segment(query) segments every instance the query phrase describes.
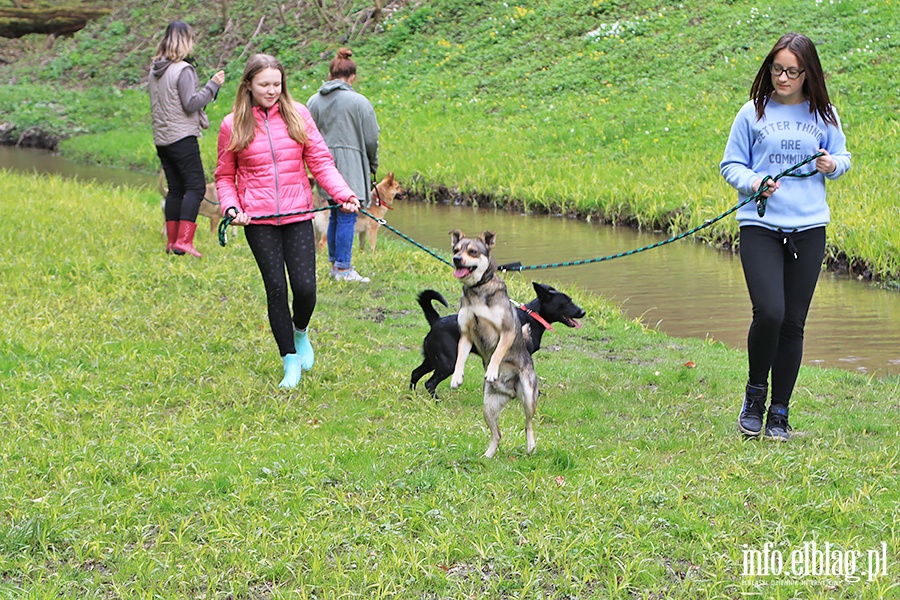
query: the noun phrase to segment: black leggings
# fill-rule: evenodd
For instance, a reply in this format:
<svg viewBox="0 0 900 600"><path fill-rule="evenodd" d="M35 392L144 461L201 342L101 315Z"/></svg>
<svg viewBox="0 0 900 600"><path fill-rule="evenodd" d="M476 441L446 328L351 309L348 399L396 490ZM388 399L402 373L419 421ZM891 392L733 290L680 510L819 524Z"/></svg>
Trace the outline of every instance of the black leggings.
<svg viewBox="0 0 900 600"><path fill-rule="evenodd" d="M740 229L740 257L752 304L753 317L748 336L749 382L755 384L766 384L771 370L772 403L788 406L802 359L805 322L821 269L825 246L825 226L793 233L771 230L756 226L745 226Z"/></svg>
<svg viewBox="0 0 900 600"><path fill-rule="evenodd" d="M177 221L182 220L195 222L198 214L199 208L205 194L206 182L197 137L188 136L167 146L157 146L157 151L167 180L168 192L166 196L165 221Z"/></svg>
<svg viewBox="0 0 900 600"><path fill-rule="evenodd" d="M245 228L247 241L259 267L266 291L269 322L281 355L296 353L293 334L294 327L301 330L307 328L316 304L315 236L311 219L286 225L250 225ZM288 289L285 267L293 296L293 319L288 301Z"/></svg>

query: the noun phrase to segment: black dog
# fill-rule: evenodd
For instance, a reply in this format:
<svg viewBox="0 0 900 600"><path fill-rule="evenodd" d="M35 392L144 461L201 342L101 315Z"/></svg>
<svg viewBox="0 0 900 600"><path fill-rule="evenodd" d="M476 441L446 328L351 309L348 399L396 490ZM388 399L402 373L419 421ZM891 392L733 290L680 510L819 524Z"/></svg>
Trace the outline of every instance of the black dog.
<svg viewBox="0 0 900 600"><path fill-rule="evenodd" d="M458 352L460 334L457 314L440 317L431 302L435 300L448 307L447 302L441 294L433 290L425 290L418 295L418 301L431 328L423 342L423 362L411 374L410 389L415 389L418 381L428 373L434 371L433 375L426 381L425 388L437 399L436 388L438 384L453 374ZM569 296L548 285L532 282L538 298L522 306L522 311L516 311L521 324L530 326L530 337L526 336L528 351L533 354L540 348L542 336L552 323L562 323L569 327L580 328L581 324L575 320L585 317L585 311L573 302Z"/></svg>

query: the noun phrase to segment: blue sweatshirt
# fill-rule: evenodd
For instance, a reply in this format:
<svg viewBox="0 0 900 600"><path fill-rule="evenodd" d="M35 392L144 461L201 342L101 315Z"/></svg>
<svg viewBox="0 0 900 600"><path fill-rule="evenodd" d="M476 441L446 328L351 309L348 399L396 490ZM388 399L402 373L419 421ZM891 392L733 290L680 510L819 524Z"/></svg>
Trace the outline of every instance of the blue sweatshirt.
<svg viewBox="0 0 900 600"><path fill-rule="evenodd" d="M764 117L757 121L754 103L750 100L742 107L735 118L720 166L720 171L727 182L737 190L741 202L753 194L752 184L756 179L769 175L773 177L818 152L819 148L827 150L836 163L836 171L825 175L820 173L808 178L783 177L779 181L781 187L768 199L765 217L759 217L755 203L751 202L741 207L736 214L739 226L756 225L771 229L802 230L826 225L830 219L830 212L826 200L825 179L836 179L849 170L852 158L846 147L846 139L840 127L824 124L818 114L812 113L808 102L792 105L784 105L771 98L766 107ZM815 163L811 162L798 170L799 174L814 171Z"/></svg>

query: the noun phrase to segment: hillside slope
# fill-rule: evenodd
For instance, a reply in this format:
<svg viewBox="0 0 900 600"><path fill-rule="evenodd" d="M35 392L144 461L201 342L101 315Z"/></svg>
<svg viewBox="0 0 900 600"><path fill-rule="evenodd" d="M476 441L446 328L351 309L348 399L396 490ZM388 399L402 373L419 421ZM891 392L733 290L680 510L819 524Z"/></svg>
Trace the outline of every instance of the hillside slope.
<svg viewBox="0 0 900 600"><path fill-rule="evenodd" d="M198 27L201 73L223 65L230 78L211 114L214 122L230 110L234 86L247 52L264 51L277 54L288 67L293 95L304 102L324 77L331 50L350 43L361 67L357 88L375 102L383 132L381 162L428 197L443 189L452 196L680 232L730 208L736 197L720 178L717 167L733 115L745 100L761 58L787 28L807 33L817 44L855 161L852 171L829 189L833 212L830 258L865 274L900 278L900 239L893 199L900 193L900 180L892 168L900 143L900 103L894 83L900 79L898 39L900 12L891 2L873 4L856 0L813 0L766 7L744 0L725 3L594 0L548 0L518 5L506 2L450 0L386 5L375 23L371 6L358 2L335 11L331 18L273 2L230 2L227 18L220 12L224 3L184 2L176 14L164 2L121 3L115 14L45 52L37 51L0 70L1 80L17 84L0 89L4 119L21 126L38 126L83 135L62 148L77 159L155 169L155 157L135 131L149 131L141 82L153 43L168 18L185 17ZM737 234L734 220L726 219L707 232L709 239L730 245ZM66 83L66 101L30 82ZM214 141L209 135L204 145L207 161L214 158ZM44 97L47 105L37 107L32 99ZM107 103L112 83L116 102Z"/></svg>

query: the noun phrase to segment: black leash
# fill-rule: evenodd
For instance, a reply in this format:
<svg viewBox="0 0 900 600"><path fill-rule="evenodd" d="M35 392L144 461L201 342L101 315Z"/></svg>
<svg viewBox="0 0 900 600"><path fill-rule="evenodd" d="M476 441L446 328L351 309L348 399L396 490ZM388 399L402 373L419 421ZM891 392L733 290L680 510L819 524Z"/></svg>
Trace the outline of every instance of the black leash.
<svg viewBox="0 0 900 600"><path fill-rule="evenodd" d="M766 199L763 195L775 182L784 177L806 178L815 175L817 171L801 174L795 174L794 171L822 156L821 152L811 156L773 177L767 175L761 182L757 191L746 199L735 206L714 218L706 221L702 224L678 235L643 247L628 251L596 258L574 261L523 266L520 261L498 266L498 270L502 272L511 271L520 271L572 266L602 262L632 255L669 244L694 234L701 230L710 226L736 211L746 204L756 201L757 205L757 211L760 217L764 216L766 209Z"/></svg>
<svg viewBox="0 0 900 600"><path fill-rule="evenodd" d="M394 233L427 253L447 265L453 267L452 263L416 241L391 226L382 218L380 219L369 213L364 209L361 208L358 212L371 218Z"/></svg>
<svg viewBox="0 0 900 600"><path fill-rule="evenodd" d="M782 177L806 178L815 175L817 171L800 174L793 173L798 169L822 156L821 152L813 155L772 177L767 175L761 182L758 190L746 199L723 213L687 231L659 242L628 251L596 258L572 261L523 266L519 261L498 266L498 271L521 271L581 265L602 262L632 255L669 244L687 237L710 226L728 216L750 202L756 202L759 216L764 216L766 209L766 198L762 195ZM451 262L389 225L385 219L376 217L360 207L360 213L374 220L397 235L449 266L454 266ZM254 217L250 220L259 220L315 213L324 210L331 210L334 206L329 206L303 211ZM219 222L218 233L220 245L225 246L227 241L226 229L235 218L231 216L226 216Z"/></svg>
<svg viewBox="0 0 900 600"><path fill-rule="evenodd" d="M251 220L260 220L308 214L310 214L334 208L331 205L303 211L251 217ZM220 245L224 247L227 242L227 228L235 218L226 214L219 223L218 228L218 237Z"/></svg>
<svg viewBox="0 0 900 600"><path fill-rule="evenodd" d="M424 251L440 261L452 267L453 264L426 247L417 242L391 226L383 219L379 219L364 209L360 208L358 212L378 222L391 231ZM251 220L259 220L315 213L320 211L333 209L332 205L319 208L303 211L271 215L252 217ZM227 214L220 222L218 228L218 236L220 245L224 247L227 242L227 228L235 218Z"/></svg>

